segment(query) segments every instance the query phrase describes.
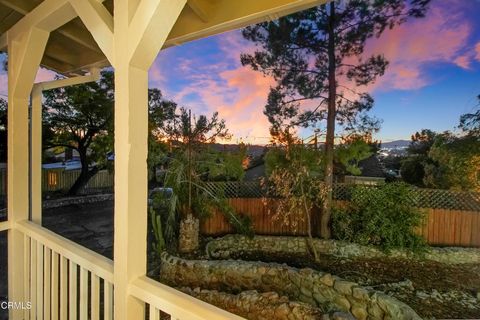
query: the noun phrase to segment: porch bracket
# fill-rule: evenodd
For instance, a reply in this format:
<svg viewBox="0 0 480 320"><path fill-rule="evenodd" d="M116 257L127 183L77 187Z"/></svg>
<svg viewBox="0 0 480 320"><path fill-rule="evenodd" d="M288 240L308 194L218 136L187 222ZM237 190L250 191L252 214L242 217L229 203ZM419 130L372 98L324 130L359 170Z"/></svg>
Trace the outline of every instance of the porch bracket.
<svg viewBox="0 0 480 320"><path fill-rule="evenodd" d="M92 35L102 51L113 66L114 64L113 41L114 43L113 34L113 30L114 24L112 16L101 2L96 0L68 0L80 18Z"/></svg>
<svg viewBox="0 0 480 320"><path fill-rule="evenodd" d="M129 294L129 288L134 280L146 274L147 200L148 106L148 70L162 47L169 33L185 5L186 0L114 0L114 47L115 87L115 186L114 281L115 318L119 320L134 319L144 313L145 303Z"/></svg>

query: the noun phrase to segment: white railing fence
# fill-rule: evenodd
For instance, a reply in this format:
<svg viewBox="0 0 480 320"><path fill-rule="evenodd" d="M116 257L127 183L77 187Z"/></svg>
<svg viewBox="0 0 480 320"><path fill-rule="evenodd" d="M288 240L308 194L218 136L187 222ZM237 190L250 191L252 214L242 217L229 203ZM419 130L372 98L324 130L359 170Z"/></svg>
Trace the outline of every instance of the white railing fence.
<svg viewBox="0 0 480 320"><path fill-rule="evenodd" d="M144 276L137 279L131 284L129 293L141 301L145 302L149 313L145 319L156 320L165 319L160 317L161 314L172 320L238 320L245 319L218 308L158 282Z"/></svg>
<svg viewBox="0 0 480 320"><path fill-rule="evenodd" d="M23 312L23 319L49 320L86 319L97 320L101 319L114 320L114 270L113 261L50 231L33 222L24 220L16 223L13 227L23 234L24 249L24 286L25 302L31 302L31 309L25 308ZM241 320L242 318L169 287L145 276L140 276L129 285L128 294L145 303L145 315L139 315L137 319L154 320L166 319L177 320ZM0 223L1 230L11 230L9 223Z"/></svg>
<svg viewBox="0 0 480 320"><path fill-rule="evenodd" d="M29 221L24 221L17 224L17 228L24 234L25 256L25 267L24 274L26 275L24 292L27 296L26 300L31 302L33 308L25 310L25 319L90 319L94 320L99 319L113 319L113 265L112 261L73 242L63 238Z"/></svg>

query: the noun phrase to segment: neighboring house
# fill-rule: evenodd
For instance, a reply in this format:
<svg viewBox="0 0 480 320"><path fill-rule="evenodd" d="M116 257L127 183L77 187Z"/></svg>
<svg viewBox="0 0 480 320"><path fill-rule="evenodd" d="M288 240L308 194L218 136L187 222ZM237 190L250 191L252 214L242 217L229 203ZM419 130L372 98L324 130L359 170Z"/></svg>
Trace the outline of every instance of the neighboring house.
<svg viewBox="0 0 480 320"><path fill-rule="evenodd" d="M372 156L366 159L360 161L358 165L361 170L361 174L357 176L349 175L344 175L344 181L345 183L374 185L385 182L386 175L383 167L381 163L376 155L372 155Z"/></svg>
<svg viewBox="0 0 480 320"><path fill-rule="evenodd" d="M337 182L342 182L356 184L373 184L384 183L386 176L382 165L376 155L370 157L359 162L359 167L362 172L359 176L347 175L343 176L339 175L336 175L335 180ZM245 171L244 181L253 181L261 179L262 177L266 177L265 165L262 160L258 165L249 167Z"/></svg>
<svg viewBox="0 0 480 320"><path fill-rule="evenodd" d="M258 165L253 167L250 167L245 170L245 172L244 181L253 181L258 180L266 176L265 171L265 165L263 162Z"/></svg>
<svg viewBox="0 0 480 320"><path fill-rule="evenodd" d="M80 170L81 168L81 163L79 159L73 158L75 159L59 162L44 164L42 164L42 169L48 170L55 169L73 170Z"/></svg>

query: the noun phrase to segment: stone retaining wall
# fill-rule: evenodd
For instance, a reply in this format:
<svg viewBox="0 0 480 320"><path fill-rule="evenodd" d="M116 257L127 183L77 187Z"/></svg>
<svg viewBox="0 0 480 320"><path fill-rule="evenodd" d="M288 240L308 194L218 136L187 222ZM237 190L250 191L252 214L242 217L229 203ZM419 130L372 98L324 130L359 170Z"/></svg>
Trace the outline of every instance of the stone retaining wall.
<svg viewBox="0 0 480 320"><path fill-rule="evenodd" d="M442 248L430 247L426 253L416 256L403 250L393 250L387 254L384 252L372 246L364 246L343 241L331 240L314 239L313 242L319 253L345 258L378 258L385 257L423 259L444 263L453 264L480 263L480 248L470 248L448 247ZM206 249L209 256L218 259L228 259L234 254L240 255L243 253L279 253L308 254L305 238L301 237L273 236L257 236L250 238L239 235L229 235L224 237L215 239L209 242Z"/></svg>
<svg viewBox="0 0 480 320"><path fill-rule="evenodd" d="M221 292L214 290L204 290L199 288L191 289L187 287L183 287L178 289L201 300L214 305L220 308L250 320L264 319L287 320L316 320L318 319L327 320L331 318L328 314L324 314L320 309L304 303L296 302L292 302L285 296L280 297L276 292L259 293L255 290L245 291L239 294L232 294Z"/></svg>
<svg viewBox="0 0 480 320"><path fill-rule="evenodd" d="M107 201L114 201L114 194L98 194L96 195L80 196L46 200L43 201L42 206L44 209L61 207L70 205L75 204L83 204L100 202Z"/></svg>
<svg viewBox="0 0 480 320"><path fill-rule="evenodd" d="M311 269L299 269L272 263L252 262L228 260L222 261L196 260L186 260L163 253L162 258L160 276L163 281L174 286L200 287L206 289L233 292L240 292L254 289L263 292L273 292L287 296L290 300L303 302L327 310L331 309L350 313L358 319L421 319L409 306L383 293L363 288L352 282L347 281L327 273L318 272Z"/></svg>

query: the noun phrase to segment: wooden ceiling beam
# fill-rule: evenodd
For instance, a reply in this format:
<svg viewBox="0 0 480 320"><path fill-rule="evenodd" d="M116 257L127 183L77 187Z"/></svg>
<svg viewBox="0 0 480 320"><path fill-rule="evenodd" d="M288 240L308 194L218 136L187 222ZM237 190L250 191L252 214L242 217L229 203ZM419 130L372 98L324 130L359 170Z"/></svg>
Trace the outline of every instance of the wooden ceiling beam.
<svg viewBox="0 0 480 320"><path fill-rule="evenodd" d="M326 3L329 0L244 0L240 1L224 0L189 0L189 6L185 8L169 35L164 47L174 46L187 42L236 29L264 21L276 19L280 17ZM205 5L202 10L206 10L206 5L213 5L214 14L208 17L208 21L204 21L198 13L200 10L200 4Z"/></svg>
<svg viewBox="0 0 480 320"><path fill-rule="evenodd" d="M109 61L113 64L114 48L113 30L114 26L113 17L101 2L96 0L70 0L70 3L74 8L80 18L93 37L100 48Z"/></svg>
<svg viewBox="0 0 480 320"><path fill-rule="evenodd" d="M76 27L69 22L55 31L61 34L75 42L89 49L93 50L97 52L101 52L101 51L93 40L87 35L81 31L78 31L78 26ZM32 7L32 2L29 0L23 0L12 2L8 0L0 0L0 4L1 4L25 16L31 11Z"/></svg>
<svg viewBox="0 0 480 320"><path fill-rule="evenodd" d="M188 5L203 22L208 22L214 15L214 4L212 0L188 0L187 3Z"/></svg>
<svg viewBox="0 0 480 320"><path fill-rule="evenodd" d="M76 67L74 65L70 64L51 56L47 53L45 53L41 64L44 65L48 65L48 69L49 69L56 72L61 74L64 73L64 70L72 70Z"/></svg>
<svg viewBox="0 0 480 320"><path fill-rule="evenodd" d="M56 31L64 36L77 43L87 48L96 52L101 53L101 51L95 41L86 33L78 30L72 22L68 23L57 30Z"/></svg>
<svg viewBox="0 0 480 320"><path fill-rule="evenodd" d="M25 0L17 0L13 2L12 2L8 0L0 0L0 4L1 4L25 16L27 14L32 10L35 5L35 1ZM31 5L34 4L33 6Z"/></svg>

